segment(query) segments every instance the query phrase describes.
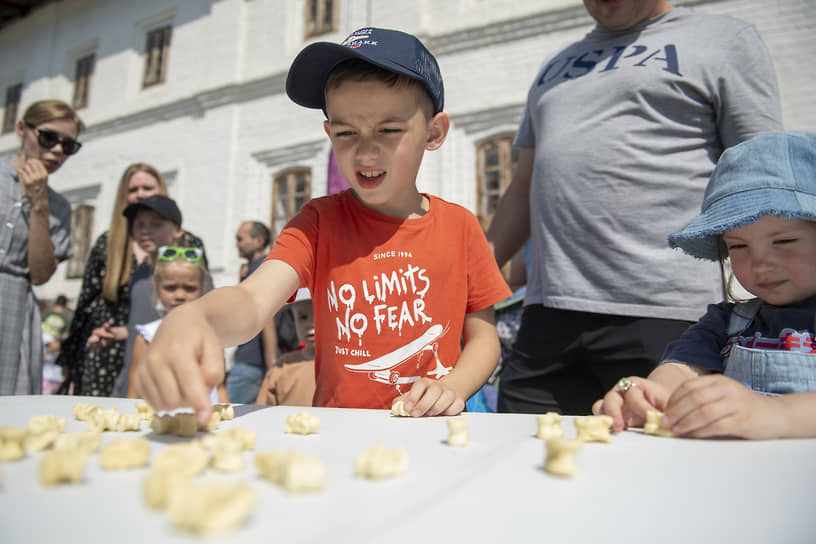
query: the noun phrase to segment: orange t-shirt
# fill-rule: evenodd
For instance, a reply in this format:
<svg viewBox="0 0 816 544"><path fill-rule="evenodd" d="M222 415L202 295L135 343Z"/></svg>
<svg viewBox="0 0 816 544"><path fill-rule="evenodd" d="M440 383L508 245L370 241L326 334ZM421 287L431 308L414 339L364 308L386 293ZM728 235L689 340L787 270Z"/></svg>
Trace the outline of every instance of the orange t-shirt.
<svg viewBox="0 0 816 544"><path fill-rule="evenodd" d="M429 195L430 209L422 218L404 220L386 216L364 207L349 189L339 194L315 199L306 204L281 233L268 258L282 260L296 269L302 285L310 288L314 307L316 339L316 406L363 408L390 408L393 399L409 390L420 377L441 378L452 369L459 357L465 314L485 309L510 295L475 216L464 208Z"/></svg>

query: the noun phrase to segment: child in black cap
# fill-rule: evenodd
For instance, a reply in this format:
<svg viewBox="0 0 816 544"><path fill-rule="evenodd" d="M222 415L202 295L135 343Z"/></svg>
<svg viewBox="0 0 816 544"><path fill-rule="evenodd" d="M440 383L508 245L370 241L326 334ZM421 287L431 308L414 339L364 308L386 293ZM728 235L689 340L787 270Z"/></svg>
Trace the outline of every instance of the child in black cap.
<svg viewBox="0 0 816 544"><path fill-rule="evenodd" d="M242 343L256 334L298 287L309 287L313 297L316 335L316 405L364 408L389 408L398 397L412 416L455 415L464 409L465 401L485 383L498 361L499 350L492 305L510 295L476 218L466 209L418 191L415 180L425 151L437 150L445 140L451 122L444 112L443 83L436 60L414 36L393 30L366 28L353 32L342 44L316 43L305 48L292 63L286 85L288 96L300 105L325 111L325 127L339 166L351 189L339 194L311 200L283 230L265 263L239 286L220 289L175 311L165 319L135 377L137 390L157 409L170 409L189 403L205 422L210 412L206 391L221 380L220 347Z"/></svg>

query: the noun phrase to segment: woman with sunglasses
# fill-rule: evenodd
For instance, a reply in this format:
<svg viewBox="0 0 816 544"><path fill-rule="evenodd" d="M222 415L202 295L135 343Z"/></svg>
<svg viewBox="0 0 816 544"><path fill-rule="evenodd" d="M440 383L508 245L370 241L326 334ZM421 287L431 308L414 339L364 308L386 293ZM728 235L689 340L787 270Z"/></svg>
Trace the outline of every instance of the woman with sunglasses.
<svg viewBox="0 0 816 544"><path fill-rule="evenodd" d="M124 208L154 195L168 195L168 189L164 178L157 168L147 163L138 162L129 165L120 177L113 207L109 229L98 237L86 262L82 284L68 338L63 342L57 362L67 375L59 392L88 396L112 396L114 389L114 383L124 364L130 303L130 285L131 273L148 260L147 254L129 234L127 220L123 214ZM184 245L204 249L201 239L185 230L180 241ZM90 338L103 338L102 344L88 346ZM202 262L207 266L205 253Z"/></svg>
<svg viewBox="0 0 816 544"><path fill-rule="evenodd" d="M58 170L70 156L78 151L81 145L76 139L85 126L71 107L59 100L43 100L31 104L15 127L21 141L20 151L12 157L0 159L0 300L2 304L0 315L0 394L37 394L41 393L43 352L41 342L40 315L31 286L45 284L54 273L59 262L71 257L70 238L71 207L67 200L48 186L48 176Z"/></svg>

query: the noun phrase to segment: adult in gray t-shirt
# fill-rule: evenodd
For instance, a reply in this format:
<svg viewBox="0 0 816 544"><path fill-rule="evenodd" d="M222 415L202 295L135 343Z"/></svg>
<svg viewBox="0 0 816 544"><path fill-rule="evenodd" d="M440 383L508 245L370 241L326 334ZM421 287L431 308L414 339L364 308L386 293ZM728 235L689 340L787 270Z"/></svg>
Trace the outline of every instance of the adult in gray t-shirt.
<svg viewBox="0 0 816 544"><path fill-rule="evenodd" d="M730 17L702 14L658 0L610 4L595 0L585 0L585 6L598 24L587 36L546 60L533 82L515 143L520 147L520 158L514 179L499 206L488 235L501 265L530 237L532 244L531 276L527 285L526 308L513 357L503 362L499 410L526 412L553 410L568 413L590 413L592 400L599 398L622 376L647 373L658 363L664 347L702 314L707 304L720 298L718 268L712 263L697 261L667 247L666 236L685 227L698 213L706 183L722 150L759 133L782 129L778 91L772 61L754 26Z"/></svg>

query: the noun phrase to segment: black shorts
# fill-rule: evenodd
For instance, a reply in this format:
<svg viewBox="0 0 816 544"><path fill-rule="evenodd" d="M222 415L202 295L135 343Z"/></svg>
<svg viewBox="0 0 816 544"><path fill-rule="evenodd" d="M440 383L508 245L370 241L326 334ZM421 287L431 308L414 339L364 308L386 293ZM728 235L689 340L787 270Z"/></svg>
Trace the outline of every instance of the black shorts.
<svg viewBox="0 0 816 544"><path fill-rule="evenodd" d="M668 343L680 337L692 323L687 321L612 315L547 308L541 305L532 305L525 308L520 329L510 357L504 361L500 374L498 412L541 413L551 411L573 415L586 415L590 413L593 402L602 397L622 376L646 376L657 366Z"/></svg>

